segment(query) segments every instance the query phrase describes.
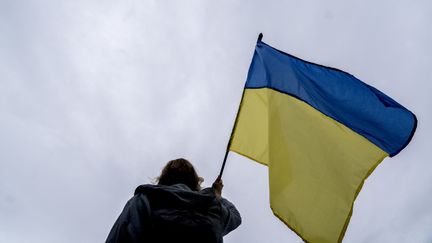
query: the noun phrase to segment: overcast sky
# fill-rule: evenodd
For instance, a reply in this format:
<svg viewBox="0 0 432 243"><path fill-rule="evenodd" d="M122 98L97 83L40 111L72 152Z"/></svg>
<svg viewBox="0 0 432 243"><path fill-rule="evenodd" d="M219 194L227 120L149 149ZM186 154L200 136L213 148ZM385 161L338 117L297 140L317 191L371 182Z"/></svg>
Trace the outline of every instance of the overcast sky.
<svg viewBox="0 0 432 243"><path fill-rule="evenodd" d="M366 182L355 203L353 215L344 240L349 243L372 242L432 243L432 165L430 156L432 131L432 3L427 0L349 1L343 0L257 1L73 0L67 1L45 0L0 0L0 243L43 242L103 242L115 220L137 185L152 182L168 159L184 157L192 161L208 187L218 174L237 110L257 36L260 32L264 33L263 41L279 49L304 59L344 70L386 93L415 113L419 119L418 129L410 145L397 156L384 160ZM224 174L224 195L237 206L243 216L243 224L224 239L228 243L261 243L302 242L299 238L272 214L269 205L267 168L244 157L231 153Z"/></svg>

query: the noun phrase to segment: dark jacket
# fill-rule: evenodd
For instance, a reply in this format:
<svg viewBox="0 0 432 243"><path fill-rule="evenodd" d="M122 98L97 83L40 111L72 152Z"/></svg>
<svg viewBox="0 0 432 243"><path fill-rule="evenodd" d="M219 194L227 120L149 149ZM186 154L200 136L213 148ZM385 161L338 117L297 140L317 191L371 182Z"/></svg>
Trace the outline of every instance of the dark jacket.
<svg viewBox="0 0 432 243"><path fill-rule="evenodd" d="M152 185L141 185L135 191L135 195L129 200L109 233L106 243L145 243L143 242L154 243L184 242L191 243L223 243L222 237L239 226L241 223L241 217L234 205L224 198L216 199L213 188L209 188L199 191L193 191L183 184L177 184L172 186Z"/></svg>

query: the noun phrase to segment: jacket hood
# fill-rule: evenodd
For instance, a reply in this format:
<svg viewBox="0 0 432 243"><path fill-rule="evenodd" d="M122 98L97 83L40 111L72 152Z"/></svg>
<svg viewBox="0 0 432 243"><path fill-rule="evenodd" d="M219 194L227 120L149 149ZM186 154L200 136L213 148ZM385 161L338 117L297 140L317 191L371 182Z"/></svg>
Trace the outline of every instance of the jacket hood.
<svg viewBox="0 0 432 243"><path fill-rule="evenodd" d="M175 204L176 205L181 205L186 208L205 208L214 203L217 199L212 188L206 188L200 191L192 191L189 187L184 184L177 184L169 186L161 185L151 185L147 184L138 186L135 191L134 195L142 194L146 195L150 202L159 202L156 204L167 206Z"/></svg>

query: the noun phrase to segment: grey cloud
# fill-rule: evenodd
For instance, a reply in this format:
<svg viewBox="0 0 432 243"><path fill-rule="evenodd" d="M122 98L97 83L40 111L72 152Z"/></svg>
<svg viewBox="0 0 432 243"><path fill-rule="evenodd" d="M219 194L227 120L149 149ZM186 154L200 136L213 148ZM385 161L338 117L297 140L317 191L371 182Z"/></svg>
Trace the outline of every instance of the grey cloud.
<svg viewBox="0 0 432 243"><path fill-rule="evenodd" d="M165 162L176 157L186 157L193 161L209 186L218 172L235 115L258 33L263 32L265 41L281 49L308 60L343 69L390 95L415 112L419 119L419 128L411 144L399 155L382 163L367 181L356 203L352 219L344 242L430 242L431 209L429 152L432 120L430 109L432 43L430 5L427 1L348 2L344 1L277 1L266 3L256 1L182 2L156 1L5 1L0 2L0 181L0 242L102 242L119 212L138 184L150 182L159 172ZM231 154L225 172L225 195L237 204L244 217L244 225L226 237L226 242L300 242L299 238L274 216L269 208L266 168L238 155Z"/></svg>

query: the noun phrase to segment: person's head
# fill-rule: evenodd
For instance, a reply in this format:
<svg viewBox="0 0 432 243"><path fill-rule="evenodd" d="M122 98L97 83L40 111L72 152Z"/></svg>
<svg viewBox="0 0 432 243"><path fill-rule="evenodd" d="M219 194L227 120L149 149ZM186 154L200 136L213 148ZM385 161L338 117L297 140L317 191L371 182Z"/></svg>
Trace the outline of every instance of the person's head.
<svg viewBox="0 0 432 243"><path fill-rule="evenodd" d="M188 160L181 158L172 160L166 164L157 180L159 185L167 185L167 186L176 184L181 183L186 185L192 190L196 191L200 190L200 184L203 179L198 176L192 164Z"/></svg>

